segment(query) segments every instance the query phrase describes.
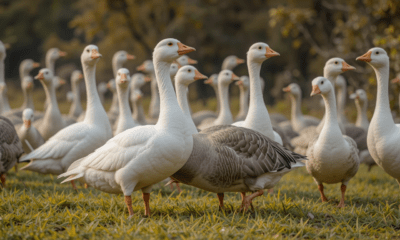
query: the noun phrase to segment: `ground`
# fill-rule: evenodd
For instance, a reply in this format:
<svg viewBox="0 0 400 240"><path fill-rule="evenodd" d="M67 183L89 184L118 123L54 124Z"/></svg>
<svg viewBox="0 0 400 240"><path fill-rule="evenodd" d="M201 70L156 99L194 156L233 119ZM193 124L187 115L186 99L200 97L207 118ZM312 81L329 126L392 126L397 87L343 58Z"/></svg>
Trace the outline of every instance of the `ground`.
<svg viewBox="0 0 400 240"><path fill-rule="evenodd" d="M144 210L141 192L135 192L132 197L135 216L129 220L123 196L106 194L92 188L85 189L78 186L78 192L74 191L70 184L62 184L53 176L21 171L17 173L10 171L8 177L8 188L0 190L0 239L60 239L75 238L94 239L104 238L187 239L246 238L250 239L315 238L355 238L359 239L378 238L400 238L399 186L396 181L387 175L378 167L374 167L371 172L367 172L367 166L362 166L354 179L349 182L346 199L347 206L342 209L336 208L340 195L340 184L326 185L326 195L330 201L322 204L316 185L304 169L298 169L288 174L280 181L272 195L265 194L254 201L255 212L241 213L237 211L240 206L240 194L230 193L225 195L226 211L219 211L216 194L183 185L183 192L179 194L160 184L153 188L150 205L153 215L149 218L143 218Z"/></svg>

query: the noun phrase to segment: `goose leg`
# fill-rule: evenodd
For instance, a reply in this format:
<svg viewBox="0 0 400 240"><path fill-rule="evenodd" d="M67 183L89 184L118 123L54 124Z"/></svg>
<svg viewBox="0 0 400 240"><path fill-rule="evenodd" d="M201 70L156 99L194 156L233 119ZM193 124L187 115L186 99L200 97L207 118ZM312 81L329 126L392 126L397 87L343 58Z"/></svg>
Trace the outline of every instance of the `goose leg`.
<svg viewBox="0 0 400 240"><path fill-rule="evenodd" d="M150 217L150 209L149 205L150 193L142 193L142 195L145 205L145 216Z"/></svg>
<svg viewBox="0 0 400 240"><path fill-rule="evenodd" d="M218 198L219 202L219 210L223 210L224 208L224 203L223 205L224 197L224 193L217 193Z"/></svg>
<svg viewBox="0 0 400 240"><path fill-rule="evenodd" d="M254 209L252 205L252 200L257 197L263 195L264 191L263 190L259 190L247 196L246 196L244 192L241 193L243 201L242 202L242 206L240 210L244 209L242 210L245 212L250 207L251 207L253 211Z"/></svg>
<svg viewBox="0 0 400 240"><path fill-rule="evenodd" d="M341 187L341 199L338 205L339 208L345 207L345 202L344 204L345 196L345 192L347 187L345 186L347 185L342 184Z"/></svg>
<svg viewBox="0 0 400 240"><path fill-rule="evenodd" d="M1 174L0 178L2 185L3 188L6 188L6 178L5 174Z"/></svg>
<svg viewBox="0 0 400 240"><path fill-rule="evenodd" d="M129 219L134 215L132 205L132 201L131 196L125 196L125 202L127 206L129 213Z"/></svg>
<svg viewBox="0 0 400 240"><path fill-rule="evenodd" d="M180 185L177 181L176 184L176 185L178 193L182 192L181 191Z"/></svg>
<svg viewBox="0 0 400 240"><path fill-rule="evenodd" d="M321 195L321 198L322 202L327 202L328 200L325 195L324 192L324 187L322 183L318 185L318 189Z"/></svg>
<svg viewBox="0 0 400 240"><path fill-rule="evenodd" d="M271 194L273 194L274 190L273 188L269 189L268 188L268 193Z"/></svg>
<svg viewBox="0 0 400 240"><path fill-rule="evenodd" d="M74 180L72 180L71 183L72 186L75 191L77 191L77 188L75 184Z"/></svg>

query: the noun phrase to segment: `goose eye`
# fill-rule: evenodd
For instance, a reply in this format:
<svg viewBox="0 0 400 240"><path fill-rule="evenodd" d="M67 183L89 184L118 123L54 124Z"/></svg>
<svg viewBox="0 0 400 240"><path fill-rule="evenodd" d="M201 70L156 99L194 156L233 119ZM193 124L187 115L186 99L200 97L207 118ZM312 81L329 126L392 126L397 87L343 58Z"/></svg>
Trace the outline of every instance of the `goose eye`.
<svg viewBox="0 0 400 240"><path fill-rule="evenodd" d="M88 49L85 51L89 53L91 51Z"/></svg>
<svg viewBox="0 0 400 240"><path fill-rule="evenodd" d="M260 46L257 48L261 50L263 48Z"/></svg>
<svg viewBox="0 0 400 240"><path fill-rule="evenodd" d="M338 64L337 60L335 63L336 64Z"/></svg>
<svg viewBox="0 0 400 240"><path fill-rule="evenodd" d="M321 85L324 84L324 81L321 81Z"/></svg>
<svg viewBox="0 0 400 240"><path fill-rule="evenodd" d="M228 73L224 74L228 76L229 74Z"/></svg>
<svg viewBox="0 0 400 240"><path fill-rule="evenodd" d="M172 46L173 45L171 41L170 43L169 41L168 46Z"/></svg>
<svg viewBox="0 0 400 240"><path fill-rule="evenodd" d="M47 72L46 70L45 74L49 74L48 70Z"/></svg>
<svg viewBox="0 0 400 240"><path fill-rule="evenodd" d="M378 50L376 53L377 54L379 54Z"/></svg>
<svg viewBox="0 0 400 240"><path fill-rule="evenodd" d="M191 69L189 69L188 72L191 72Z"/></svg>

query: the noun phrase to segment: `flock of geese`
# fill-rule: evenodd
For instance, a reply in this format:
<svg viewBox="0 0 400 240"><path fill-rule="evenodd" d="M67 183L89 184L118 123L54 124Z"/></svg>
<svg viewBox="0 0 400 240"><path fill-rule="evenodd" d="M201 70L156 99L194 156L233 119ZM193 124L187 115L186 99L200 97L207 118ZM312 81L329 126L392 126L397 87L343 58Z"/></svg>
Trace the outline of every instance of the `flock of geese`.
<svg viewBox="0 0 400 240"><path fill-rule="evenodd" d="M131 60L135 57L124 51L117 52L112 59L114 79L105 84L96 85L96 64L102 56L95 45L86 46L81 55L82 70L72 71L71 78L72 91L66 95L72 104L68 115L60 114L55 91L64 82L54 74L55 61L67 53L51 48L46 55L46 68L41 69L35 78L43 85L46 94L45 113L35 111L32 95L33 79L28 73L40 65L29 58L20 64L21 85L24 96L24 103L20 108L11 109L8 103L4 73L5 45L0 41L0 171L2 186L5 187L5 173L18 163L29 162L23 169L44 174L54 174L75 186L74 179L106 193L124 194L129 216L133 215L131 195L133 191L142 190L146 216L150 216L149 198L153 185L168 178L173 182L186 184L217 194L220 208L224 208L224 192L240 192L242 199L241 209L253 208L252 199L263 194L264 189L272 189L285 174L296 168L305 166L317 184L323 201L327 201L323 184L341 183L341 199L338 207L345 207L345 192L349 181L357 172L361 161L370 165L377 164L398 181L400 177L400 131L392 117L389 102L389 57L383 48L373 48L355 60L367 62L376 72L377 82L377 104L370 123L367 117L367 93L360 89L350 95L357 107L357 120L355 124L349 123L344 113L347 96L346 81L340 74L355 69L340 58L332 58L326 62L322 76L313 79L311 96L322 95L326 112L322 120L304 115L301 110L302 91L295 82L282 89L290 95L292 104L290 120L278 114L269 114L263 99L264 80L260 76L261 65L265 60L280 55L262 42L253 44L247 52L248 76L237 77L232 70L246 61L235 56L229 56L223 61L222 71L207 78L192 65L198 62L184 55L196 50L170 37L159 42L154 50L152 60L147 60L137 68L139 72L132 75L123 65L127 60ZM217 111L203 111L192 113L188 100L188 86L196 80L203 80L214 88L218 103ZM235 118L231 115L229 97L229 86L234 80L240 91L240 112ZM142 104L143 95L140 89L148 82L151 86L151 100L149 114L145 116ZM107 88L113 92L111 108L106 112L102 104ZM85 81L87 104L85 112L81 105L79 83Z"/></svg>

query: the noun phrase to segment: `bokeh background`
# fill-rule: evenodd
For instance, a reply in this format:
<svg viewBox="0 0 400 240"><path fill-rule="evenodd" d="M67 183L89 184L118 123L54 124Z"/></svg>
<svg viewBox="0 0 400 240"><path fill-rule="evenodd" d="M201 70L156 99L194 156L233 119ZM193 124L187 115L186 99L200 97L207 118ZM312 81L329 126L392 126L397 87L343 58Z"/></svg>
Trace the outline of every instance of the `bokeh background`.
<svg viewBox="0 0 400 240"><path fill-rule="evenodd" d="M256 0L252 1L234 0L79 0L0 0L0 40L11 45L7 52L6 65L6 80L11 90L11 105L15 104L20 86L18 71L19 62L27 58L31 58L44 64L45 53L49 48L56 47L68 53L67 57L59 59L56 64L56 72L61 78L69 79L72 70L80 67L79 57L85 45L92 43L98 45L103 57L99 62L97 72L97 81L107 81L112 78L111 57L117 50L125 50L135 55L136 59L124 65L133 73L138 65L151 57L152 50L158 41L164 38L173 37L197 49L190 57L199 61L197 67L203 74L210 75L219 71L224 58L229 55L236 55L241 58L246 58L246 53L251 44L261 41L267 43L282 56L265 61L260 75L266 80L265 101L276 110L288 111L288 104L281 89L291 82L298 82L305 93L303 97L308 98L311 86L310 81L317 76L322 75L325 62L332 57L341 57L350 64L356 66L357 70L345 74L351 92L358 88L365 88L371 100L370 109L374 106L376 83L372 69L363 63L356 63L355 58L363 54L373 46L381 46L389 53L391 60L391 78L400 72L400 0ZM190 92L190 102L199 102L200 108L207 108L214 96L212 88L198 81ZM391 86L391 105L397 109L397 86ZM233 71L238 75L247 75L247 67L243 63ZM66 91L70 90L69 82L59 93L59 100L64 102ZM237 87L232 87L233 105L237 104L238 92ZM44 101L41 85L37 83L37 97ZM312 113L313 105L309 104L304 110ZM31 73L37 74L38 68Z"/></svg>

